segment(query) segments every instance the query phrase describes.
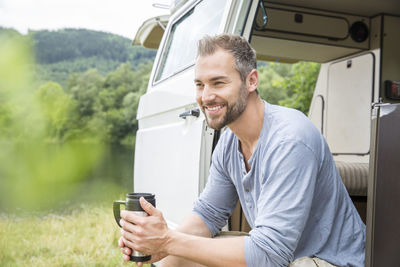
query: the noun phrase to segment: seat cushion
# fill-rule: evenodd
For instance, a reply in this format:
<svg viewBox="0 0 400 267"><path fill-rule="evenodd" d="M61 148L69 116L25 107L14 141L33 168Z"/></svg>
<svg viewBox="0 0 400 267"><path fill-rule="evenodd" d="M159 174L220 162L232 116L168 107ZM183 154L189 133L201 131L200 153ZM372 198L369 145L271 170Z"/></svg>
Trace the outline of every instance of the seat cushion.
<svg viewBox="0 0 400 267"><path fill-rule="evenodd" d="M348 192L350 196L367 196L369 164L367 163L355 163L351 162L335 161L338 170L341 176L342 180L345 185Z"/></svg>

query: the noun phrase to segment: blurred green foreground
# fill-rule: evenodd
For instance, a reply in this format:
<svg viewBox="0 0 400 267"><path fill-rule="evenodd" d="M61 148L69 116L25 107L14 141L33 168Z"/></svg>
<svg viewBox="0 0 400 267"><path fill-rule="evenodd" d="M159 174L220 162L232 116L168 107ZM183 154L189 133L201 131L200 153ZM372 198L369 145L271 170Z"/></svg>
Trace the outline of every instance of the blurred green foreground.
<svg viewBox="0 0 400 267"><path fill-rule="evenodd" d="M16 208L24 210L42 210L53 208L72 194L80 180L84 179L87 174L100 158L103 150L100 144L89 149L82 146L79 138L71 139L70 141L51 145L48 141L49 132L57 128L57 122L62 122L65 112L65 108L68 104L68 99L54 97L54 93L50 92L46 95L37 90L35 82L32 76L33 61L30 51L30 43L22 38L0 36L0 166L0 210L14 212Z"/></svg>
<svg viewBox="0 0 400 267"><path fill-rule="evenodd" d="M112 200L122 198L124 194L132 190L131 186L98 180L96 175L101 174L102 164L114 158L106 155L108 150L101 142L95 142L97 138L101 139L101 133L87 133L62 142L53 142L48 138L49 133L54 134L58 124L63 123L70 101L56 88L43 93L39 90L32 73L33 60L29 41L19 37L0 36L0 266L114 266L123 264L117 243L119 231L112 214ZM130 165L133 159L128 159Z"/></svg>

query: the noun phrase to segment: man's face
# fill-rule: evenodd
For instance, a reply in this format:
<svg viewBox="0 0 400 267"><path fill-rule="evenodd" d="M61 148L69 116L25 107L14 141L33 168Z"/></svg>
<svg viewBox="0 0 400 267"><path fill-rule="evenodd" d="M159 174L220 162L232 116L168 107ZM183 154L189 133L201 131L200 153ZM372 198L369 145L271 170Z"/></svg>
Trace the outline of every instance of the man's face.
<svg viewBox="0 0 400 267"><path fill-rule="evenodd" d="M235 68L235 61L233 56L228 52L219 48L214 54L197 58L196 62L195 71L196 99L204 114L208 125L212 128L218 130L233 122L242 114L246 107L248 95L246 84L242 82L239 72Z"/></svg>

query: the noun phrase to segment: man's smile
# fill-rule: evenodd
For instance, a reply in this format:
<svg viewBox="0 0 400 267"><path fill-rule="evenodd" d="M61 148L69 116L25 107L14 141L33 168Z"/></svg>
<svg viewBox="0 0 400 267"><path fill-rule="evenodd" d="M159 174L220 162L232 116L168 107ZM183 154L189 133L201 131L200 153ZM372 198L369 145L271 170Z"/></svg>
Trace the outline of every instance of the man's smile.
<svg viewBox="0 0 400 267"><path fill-rule="evenodd" d="M219 113L225 106L225 104L215 104L213 105L204 105L204 109L206 110L209 115L215 115Z"/></svg>

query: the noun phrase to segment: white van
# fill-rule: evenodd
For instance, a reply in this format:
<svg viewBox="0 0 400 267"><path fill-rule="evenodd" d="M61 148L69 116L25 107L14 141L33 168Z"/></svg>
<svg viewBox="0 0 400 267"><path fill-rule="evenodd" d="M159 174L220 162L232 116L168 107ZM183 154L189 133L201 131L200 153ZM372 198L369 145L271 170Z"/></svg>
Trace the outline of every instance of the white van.
<svg viewBox="0 0 400 267"><path fill-rule="evenodd" d="M206 34L231 33L241 35L248 39L257 53L257 59L290 63L301 61L310 61L322 63L310 109L309 116L327 140L346 187L367 227L366 266L399 266L400 238L400 34L400 0L338 0L332 1L310 0L274 0L270 1L250 0L190 0L172 2L170 15L162 16L147 20L138 31L134 43L158 49L147 91L141 98L138 110L139 129L137 133L134 169L134 189L138 192L152 192L156 194L158 208L162 210L170 227L175 228L192 208L192 204L204 187L207 179L212 151L218 141L220 133L209 128L195 100L194 65L198 40ZM249 230L239 205L226 227L231 230Z"/></svg>

